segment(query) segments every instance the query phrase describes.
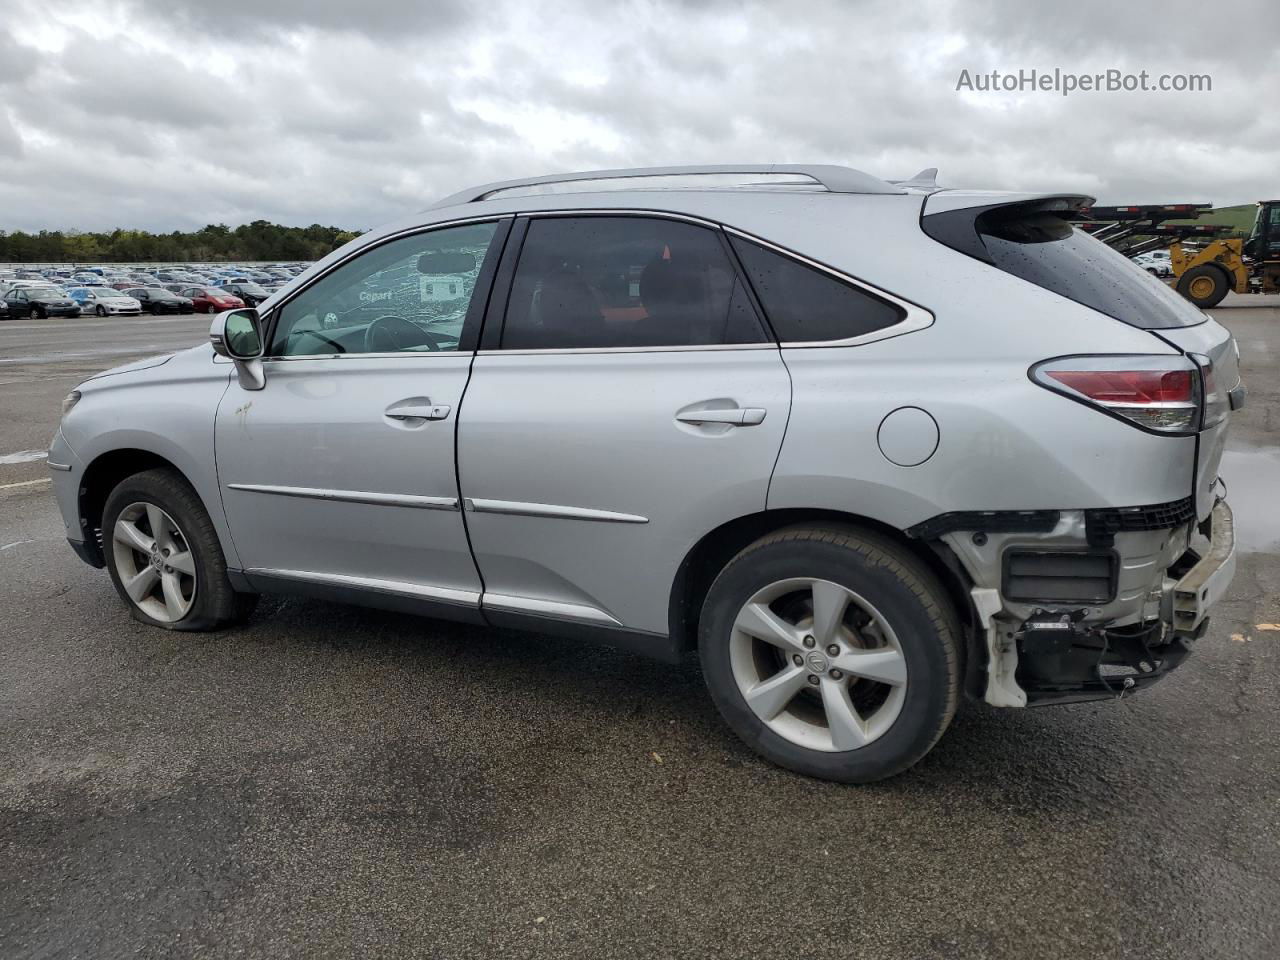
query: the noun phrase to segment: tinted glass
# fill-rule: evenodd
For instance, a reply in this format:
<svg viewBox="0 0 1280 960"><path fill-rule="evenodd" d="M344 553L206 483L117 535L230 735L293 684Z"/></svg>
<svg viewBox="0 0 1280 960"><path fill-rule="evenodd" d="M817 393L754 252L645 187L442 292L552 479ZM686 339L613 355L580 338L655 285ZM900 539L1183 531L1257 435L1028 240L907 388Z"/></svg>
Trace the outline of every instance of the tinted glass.
<svg viewBox="0 0 1280 960"><path fill-rule="evenodd" d="M997 212L978 217L978 231L993 264L1005 272L1144 330L1187 326L1204 322L1205 317L1199 309L1176 293L1173 289L1112 248L1050 213L1002 215Z"/></svg>
<svg viewBox="0 0 1280 960"><path fill-rule="evenodd" d="M778 339L784 343L819 342L845 339L877 331L900 322L905 317L902 310L828 274L743 238L731 236L730 240L742 262L753 288Z"/></svg>
<svg viewBox="0 0 1280 960"><path fill-rule="evenodd" d="M271 356L296 356L398 352L428 352L457 349L477 278L497 227L493 222L446 228L406 237L377 246L326 275L284 306L272 337ZM432 264L447 258L460 272L445 274L432 273Z"/></svg>
<svg viewBox="0 0 1280 960"><path fill-rule="evenodd" d="M651 346L690 346L765 342L766 336L716 232L680 221L638 217L562 217L531 221L510 295L501 346L506 349L631 348Z"/></svg>

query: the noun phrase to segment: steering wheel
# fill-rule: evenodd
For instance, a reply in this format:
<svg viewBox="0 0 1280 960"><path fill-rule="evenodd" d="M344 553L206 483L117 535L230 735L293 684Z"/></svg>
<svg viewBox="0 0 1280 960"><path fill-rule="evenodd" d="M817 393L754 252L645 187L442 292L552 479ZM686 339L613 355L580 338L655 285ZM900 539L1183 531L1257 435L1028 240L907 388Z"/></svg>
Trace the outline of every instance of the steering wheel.
<svg viewBox="0 0 1280 960"><path fill-rule="evenodd" d="M407 348L424 346L429 350L438 350L438 345L421 327L405 318L397 315L384 315L373 320L364 331L364 353L375 353L398 352Z"/></svg>

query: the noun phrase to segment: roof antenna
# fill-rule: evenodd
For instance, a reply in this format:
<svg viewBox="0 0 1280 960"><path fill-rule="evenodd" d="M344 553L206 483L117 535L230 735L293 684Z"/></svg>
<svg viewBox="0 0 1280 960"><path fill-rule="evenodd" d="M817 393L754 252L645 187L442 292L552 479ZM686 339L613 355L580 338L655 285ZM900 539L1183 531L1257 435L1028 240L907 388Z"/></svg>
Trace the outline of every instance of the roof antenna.
<svg viewBox="0 0 1280 960"><path fill-rule="evenodd" d="M907 180L895 180L890 182L903 188L931 191L939 189L936 181L938 170L935 166L922 170Z"/></svg>

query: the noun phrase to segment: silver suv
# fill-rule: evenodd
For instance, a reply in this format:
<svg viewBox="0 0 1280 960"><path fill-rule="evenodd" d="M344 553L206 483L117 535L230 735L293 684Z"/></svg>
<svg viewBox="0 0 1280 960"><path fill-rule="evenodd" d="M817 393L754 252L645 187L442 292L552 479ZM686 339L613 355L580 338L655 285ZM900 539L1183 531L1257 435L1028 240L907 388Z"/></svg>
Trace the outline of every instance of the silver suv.
<svg viewBox="0 0 1280 960"><path fill-rule="evenodd" d="M208 344L92 377L70 395L49 458L68 536L78 555L107 571L135 618L166 629L207 630L245 619L260 593L281 591L606 641L673 662L696 647L710 694L732 730L766 759L813 776L858 783L894 775L921 759L947 728L961 695L1008 707L1113 697L1149 686L1183 660L1234 572L1233 520L1216 482L1230 411L1244 402L1235 344L1228 332L1147 273L1067 222L1089 197L938 190L927 176L893 183L842 167L746 166L605 171L479 186L356 240L309 269L257 308L218 315Z"/></svg>

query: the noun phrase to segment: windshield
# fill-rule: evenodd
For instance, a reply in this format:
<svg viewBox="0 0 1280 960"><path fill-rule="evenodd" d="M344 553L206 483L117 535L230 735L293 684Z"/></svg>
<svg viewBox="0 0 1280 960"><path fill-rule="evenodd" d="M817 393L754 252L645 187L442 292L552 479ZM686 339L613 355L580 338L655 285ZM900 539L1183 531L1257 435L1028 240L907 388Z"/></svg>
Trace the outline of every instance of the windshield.
<svg viewBox="0 0 1280 960"><path fill-rule="evenodd" d="M53 287L28 287L25 291L29 298L35 299L40 298L64 298L66 295L61 291Z"/></svg>
<svg viewBox="0 0 1280 960"><path fill-rule="evenodd" d="M253 296L267 296L267 291L258 284L253 282L239 283L236 287Z"/></svg>
<svg viewBox="0 0 1280 960"><path fill-rule="evenodd" d="M1205 322L1206 316L1167 285L1112 248L1051 213L996 209L977 217L976 227L992 263L999 269L1143 330L1190 326Z"/></svg>

